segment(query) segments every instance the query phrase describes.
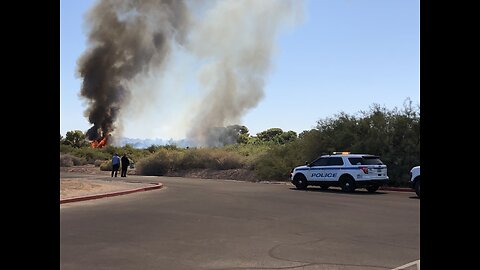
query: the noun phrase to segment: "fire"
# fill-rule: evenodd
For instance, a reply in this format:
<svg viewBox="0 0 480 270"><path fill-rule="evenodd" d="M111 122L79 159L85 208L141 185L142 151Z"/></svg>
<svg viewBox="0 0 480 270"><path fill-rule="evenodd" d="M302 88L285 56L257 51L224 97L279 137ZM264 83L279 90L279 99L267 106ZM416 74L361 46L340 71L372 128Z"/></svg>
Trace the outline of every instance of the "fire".
<svg viewBox="0 0 480 270"><path fill-rule="evenodd" d="M91 143L91 147L94 148L100 148L104 147L107 143L107 139L108 135L107 135L102 138L103 139L97 140L93 140Z"/></svg>

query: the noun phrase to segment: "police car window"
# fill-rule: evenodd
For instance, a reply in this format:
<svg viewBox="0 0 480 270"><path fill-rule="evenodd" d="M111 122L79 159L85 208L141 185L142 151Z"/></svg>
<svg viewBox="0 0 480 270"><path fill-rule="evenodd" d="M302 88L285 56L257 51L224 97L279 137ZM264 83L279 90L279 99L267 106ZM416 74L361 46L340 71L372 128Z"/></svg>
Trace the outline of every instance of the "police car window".
<svg viewBox="0 0 480 270"><path fill-rule="evenodd" d="M378 157L372 156L364 156L361 158L348 158L350 163L353 165L383 165L383 163Z"/></svg>
<svg viewBox="0 0 480 270"><path fill-rule="evenodd" d="M342 158L340 157L332 157L328 158L328 160L327 165L332 166L339 165L343 165L344 163Z"/></svg>
<svg viewBox="0 0 480 270"><path fill-rule="evenodd" d="M378 157L372 156L363 156L363 165L383 165L383 163Z"/></svg>
<svg viewBox="0 0 480 270"><path fill-rule="evenodd" d="M348 158L349 162L353 165L363 165L362 162L362 158Z"/></svg>
<svg viewBox="0 0 480 270"><path fill-rule="evenodd" d="M311 166L326 166L328 161L327 158L320 158L316 160L311 163Z"/></svg>

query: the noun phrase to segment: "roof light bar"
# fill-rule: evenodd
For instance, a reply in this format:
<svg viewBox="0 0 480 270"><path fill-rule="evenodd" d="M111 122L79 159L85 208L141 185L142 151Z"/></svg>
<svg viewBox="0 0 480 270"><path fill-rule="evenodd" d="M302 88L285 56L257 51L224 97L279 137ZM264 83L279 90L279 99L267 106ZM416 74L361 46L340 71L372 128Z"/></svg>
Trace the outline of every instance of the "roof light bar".
<svg viewBox="0 0 480 270"><path fill-rule="evenodd" d="M341 155L339 154L343 155L347 155L351 153L349 152L344 152L346 151L342 152L333 152L334 155Z"/></svg>

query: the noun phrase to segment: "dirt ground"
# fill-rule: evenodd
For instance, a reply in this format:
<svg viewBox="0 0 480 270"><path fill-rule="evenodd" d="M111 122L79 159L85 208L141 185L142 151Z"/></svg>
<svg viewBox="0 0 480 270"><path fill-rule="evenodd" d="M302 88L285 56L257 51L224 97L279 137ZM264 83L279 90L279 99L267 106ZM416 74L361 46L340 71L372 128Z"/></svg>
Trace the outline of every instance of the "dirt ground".
<svg viewBox="0 0 480 270"><path fill-rule="evenodd" d="M108 177L111 173L108 171L100 171L99 167L95 167L94 165L82 165L84 166L60 167L60 199L63 199L81 196L93 195L118 191L133 189L145 186L145 184L137 183L132 183L126 182L129 178L120 178L118 172L118 177L109 181L100 178ZM85 175L88 177L77 178L79 177L69 177L70 174L78 174Z"/></svg>
<svg viewBox="0 0 480 270"><path fill-rule="evenodd" d="M94 165L89 164L87 165L76 166L68 167L60 167L60 172L64 172L77 173L92 175L102 175L106 176L110 175L111 171L101 171L99 167L95 167ZM128 174L132 174L132 170L128 169ZM120 172L117 173L120 174Z"/></svg>
<svg viewBox="0 0 480 270"><path fill-rule="evenodd" d="M145 184L136 183L118 182L108 182L101 180L90 180L70 179L61 179L60 184L60 200L74 197L92 195L113 192L117 191L128 190L138 188L145 186Z"/></svg>

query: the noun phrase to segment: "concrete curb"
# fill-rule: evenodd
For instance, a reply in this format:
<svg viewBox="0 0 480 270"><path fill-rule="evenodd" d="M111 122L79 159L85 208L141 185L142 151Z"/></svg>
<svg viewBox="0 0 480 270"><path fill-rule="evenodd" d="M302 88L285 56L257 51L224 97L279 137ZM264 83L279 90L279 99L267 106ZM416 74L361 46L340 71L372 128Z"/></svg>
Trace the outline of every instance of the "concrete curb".
<svg viewBox="0 0 480 270"><path fill-rule="evenodd" d="M104 193L92 195L73 197L61 200L60 199L60 204L67 203L96 199L116 196L128 194L136 192L147 191L152 190L159 189L163 187L163 183L149 183L153 185L154 186L151 186L133 189L114 192Z"/></svg>
<svg viewBox="0 0 480 270"><path fill-rule="evenodd" d="M379 190L393 191L406 192L415 192L415 190L410 188L406 188L392 187L380 187Z"/></svg>

